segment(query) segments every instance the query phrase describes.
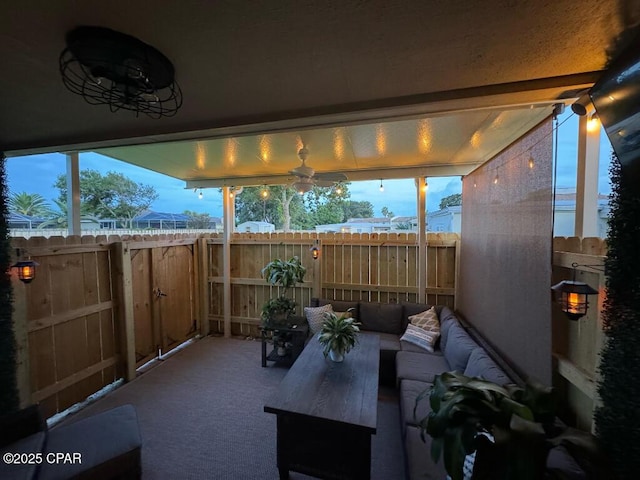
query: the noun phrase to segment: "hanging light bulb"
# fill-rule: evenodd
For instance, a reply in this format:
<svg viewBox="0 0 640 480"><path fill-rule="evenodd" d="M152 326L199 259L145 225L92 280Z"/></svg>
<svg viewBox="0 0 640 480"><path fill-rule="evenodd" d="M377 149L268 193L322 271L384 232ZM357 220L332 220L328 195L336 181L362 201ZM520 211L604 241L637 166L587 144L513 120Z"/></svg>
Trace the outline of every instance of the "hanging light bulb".
<svg viewBox="0 0 640 480"><path fill-rule="evenodd" d="M203 194L202 190L200 190L198 196L198 197L201 201L203 198Z"/></svg>
<svg viewBox="0 0 640 480"><path fill-rule="evenodd" d="M342 195L343 192L341 187L339 186L341 185L337 185L335 189L335 190L336 195Z"/></svg>
<svg viewBox="0 0 640 480"><path fill-rule="evenodd" d="M494 178L493 183L497 185L499 182L499 177L497 173Z"/></svg>
<svg viewBox="0 0 640 480"><path fill-rule="evenodd" d="M233 185L230 189L229 194L230 198L233 198L235 194L234 191L235 187Z"/></svg>
<svg viewBox="0 0 640 480"><path fill-rule="evenodd" d="M530 156L528 162L529 169L533 169L534 167L534 160L532 156Z"/></svg>
<svg viewBox="0 0 640 480"><path fill-rule="evenodd" d="M269 191L265 184L261 192L261 195L263 199L264 199L268 198L269 194Z"/></svg>
<svg viewBox="0 0 640 480"><path fill-rule="evenodd" d="M425 182L423 187L423 191L426 192L428 191L428 183L425 178Z"/></svg>
<svg viewBox="0 0 640 480"><path fill-rule="evenodd" d="M382 178L380 181L380 185L379 190L380 192L384 192L384 187L382 182Z"/></svg>
<svg viewBox="0 0 640 480"><path fill-rule="evenodd" d="M590 132L595 132L599 130L600 124L597 113L594 112L590 117L587 123L587 130Z"/></svg>

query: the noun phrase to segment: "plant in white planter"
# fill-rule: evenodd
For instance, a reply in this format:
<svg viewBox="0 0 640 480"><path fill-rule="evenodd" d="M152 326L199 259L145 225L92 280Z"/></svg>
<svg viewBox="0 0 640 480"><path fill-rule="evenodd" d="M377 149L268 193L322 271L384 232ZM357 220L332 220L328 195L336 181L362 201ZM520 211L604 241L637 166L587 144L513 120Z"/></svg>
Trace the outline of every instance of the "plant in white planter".
<svg viewBox="0 0 640 480"><path fill-rule="evenodd" d="M594 438L590 434L557 424L555 416L555 397L553 389L530 381L524 388L513 385L502 386L479 378L465 376L456 372L446 372L436 376L433 386L427 389L416 398L415 417L418 404L425 399L429 399L431 411L425 418L418 419L421 436L428 434L432 437L431 456L436 462L442 455L447 472L453 480L463 480L463 467L465 456L478 451L471 479L512 480L529 480L565 478L560 472L545 472L548 453L553 446L565 445L593 460L600 457Z"/></svg>
<svg viewBox="0 0 640 480"><path fill-rule="evenodd" d="M345 355L354 347L357 342L357 336L360 330L359 327L360 323L356 322L350 315L351 309L338 317L334 312L324 312L324 320L321 326L318 339L323 348L323 353L325 357L329 355L330 359L336 362L342 362Z"/></svg>

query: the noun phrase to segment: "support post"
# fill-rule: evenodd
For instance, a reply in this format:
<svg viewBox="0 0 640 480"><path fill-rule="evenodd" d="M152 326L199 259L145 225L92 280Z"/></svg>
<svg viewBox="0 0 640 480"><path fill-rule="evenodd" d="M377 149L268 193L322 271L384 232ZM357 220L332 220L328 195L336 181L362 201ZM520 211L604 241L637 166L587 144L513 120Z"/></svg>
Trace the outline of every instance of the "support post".
<svg viewBox="0 0 640 480"><path fill-rule="evenodd" d="M131 253L127 242L115 242L113 246L116 281L112 284L119 286L118 293L118 313L120 326L121 350L125 361L124 378L128 381L135 379L136 373L135 336L134 308L132 282Z"/></svg>
<svg viewBox="0 0 640 480"><path fill-rule="evenodd" d="M320 249L320 255L318 259L312 260L313 270L312 297L317 298L322 298L321 282L322 272L322 265L323 259L322 244L319 238L313 240L313 245Z"/></svg>
<svg viewBox="0 0 640 480"><path fill-rule="evenodd" d="M589 115L579 117L577 177L575 222L575 237L600 237L598 221L598 178L600 135L600 120L589 120ZM596 125L589 126L589 122L596 122Z"/></svg>
<svg viewBox="0 0 640 480"><path fill-rule="evenodd" d="M427 235L426 212L426 180L423 176L416 179L417 193L418 238L418 297L417 301L420 303L426 303L427 263L427 246L426 241Z"/></svg>
<svg viewBox="0 0 640 480"><path fill-rule="evenodd" d="M80 191L79 168L79 156L78 152L71 152L66 154L66 171L67 193L67 217L68 231L70 235L81 235L80 209Z"/></svg>
<svg viewBox="0 0 640 480"><path fill-rule="evenodd" d="M223 223L224 227L223 236L223 308L224 330L224 337L227 338L231 337L231 257L231 252L230 250L231 238L234 228L235 206L234 198L230 195L232 188L224 186L223 189Z"/></svg>
<svg viewBox="0 0 640 480"><path fill-rule="evenodd" d="M208 246L206 238L199 238L197 243L198 247L199 270L200 300L199 315L201 320L200 331L203 336L209 335L210 331L209 312L209 286L208 253Z"/></svg>

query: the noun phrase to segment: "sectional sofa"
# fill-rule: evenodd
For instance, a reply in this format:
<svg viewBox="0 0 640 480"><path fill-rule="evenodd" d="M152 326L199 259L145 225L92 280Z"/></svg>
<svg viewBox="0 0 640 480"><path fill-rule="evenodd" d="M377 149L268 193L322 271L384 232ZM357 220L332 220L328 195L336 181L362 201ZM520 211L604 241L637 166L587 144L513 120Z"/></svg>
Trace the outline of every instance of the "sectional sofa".
<svg viewBox="0 0 640 480"><path fill-rule="evenodd" d="M458 371L470 376L480 377L502 385L514 382L479 343L475 341L451 309L446 306L436 306L440 324L440 337L432 353L415 344L401 339L409 323L409 317L428 310L432 306L425 304L413 303L387 304L371 302L355 302L320 299L312 299L311 305L315 307L331 304L334 311L342 312L351 308L353 316L361 323L361 335L374 334L380 336L380 384L397 385L399 391L401 426L407 470L407 477L412 480L442 480L447 477L442 460L437 463L432 461L430 453L430 436L425 436L426 444L421 438L414 413L415 399L421 392L430 387L436 375L448 371ZM418 405L416 418L420 419L429 414L429 403L426 399Z"/></svg>
<svg viewBox="0 0 640 480"><path fill-rule="evenodd" d="M4 461L0 461L0 478L4 480L14 479L27 480L64 480L68 479L105 480L136 480L141 478L141 440L136 411L132 405L123 405L76 421L49 429L43 417L39 405L32 405L17 412L0 416L0 450Z"/></svg>

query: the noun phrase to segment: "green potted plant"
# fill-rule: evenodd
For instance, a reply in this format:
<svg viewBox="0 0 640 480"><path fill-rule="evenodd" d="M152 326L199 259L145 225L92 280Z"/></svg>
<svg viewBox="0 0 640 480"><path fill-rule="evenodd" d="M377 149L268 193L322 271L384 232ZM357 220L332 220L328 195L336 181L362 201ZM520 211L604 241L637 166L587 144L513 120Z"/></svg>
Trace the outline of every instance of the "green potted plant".
<svg viewBox="0 0 640 480"><path fill-rule="evenodd" d="M261 271L261 275L269 284L280 288L280 294L277 298L272 298L263 305L261 314L262 322L270 324L287 324L290 316L295 312L296 302L287 296L287 291L298 283L302 283L307 269L302 265L299 257L295 256L288 260L275 259L267 264Z"/></svg>
<svg viewBox="0 0 640 480"><path fill-rule="evenodd" d="M415 415L418 403L428 396L431 408L429 415L418 421L422 437L428 434L432 437L431 454L435 462L443 455L445 468L452 480L462 480L465 457L477 451L471 479L531 480L545 478L546 460L550 448L559 445L571 445L572 450L578 449L596 459L598 452L594 439L590 434L562 426L556 421L554 391L550 388L529 381L524 389L514 385L500 386L491 382L453 372L446 372L435 377L434 385L420 394L416 399Z"/></svg>
<svg viewBox="0 0 640 480"><path fill-rule="evenodd" d="M323 353L325 357L329 356L334 362L342 362L345 356L355 345L357 341L357 336L360 330L359 327L360 323L356 322L349 314L352 308L338 316L333 312L326 312L323 314L324 320L321 326L318 339L323 348Z"/></svg>

